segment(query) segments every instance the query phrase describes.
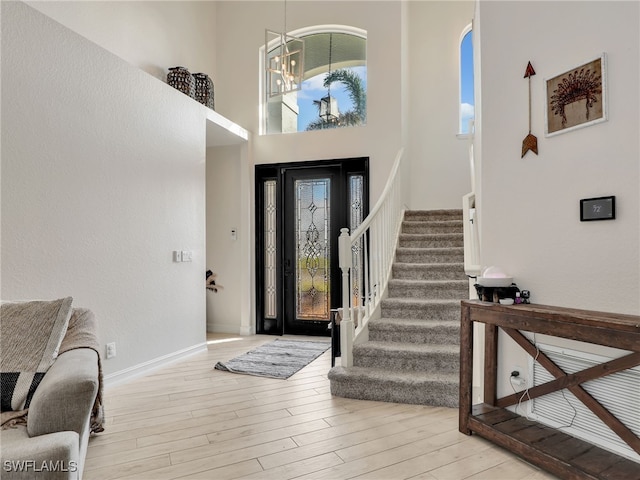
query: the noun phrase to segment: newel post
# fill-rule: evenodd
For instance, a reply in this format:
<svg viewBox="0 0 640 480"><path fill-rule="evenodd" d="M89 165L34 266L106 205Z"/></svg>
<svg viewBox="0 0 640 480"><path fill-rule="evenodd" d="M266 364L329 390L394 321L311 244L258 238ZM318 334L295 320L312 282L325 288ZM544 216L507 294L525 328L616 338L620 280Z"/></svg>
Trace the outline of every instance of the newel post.
<svg viewBox="0 0 640 480"><path fill-rule="evenodd" d="M350 282L349 277L352 266L352 258L351 239L348 228L342 228L338 246L339 248L339 266L342 272L342 315L340 335L341 365L345 367L352 366L353 362L352 353L354 334L354 325L351 319L350 298Z"/></svg>

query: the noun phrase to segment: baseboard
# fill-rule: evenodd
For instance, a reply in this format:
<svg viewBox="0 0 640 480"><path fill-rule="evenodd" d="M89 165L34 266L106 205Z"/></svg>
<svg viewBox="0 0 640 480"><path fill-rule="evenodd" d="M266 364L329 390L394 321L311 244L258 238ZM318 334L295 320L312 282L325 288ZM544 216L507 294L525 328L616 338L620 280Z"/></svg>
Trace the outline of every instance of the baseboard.
<svg viewBox="0 0 640 480"><path fill-rule="evenodd" d="M207 323L207 332L216 333L225 333L235 335L243 335L240 326L236 323L217 323L213 324L211 323Z"/></svg>
<svg viewBox="0 0 640 480"><path fill-rule="evenodd" d="M204 342L199 344L162 356L104 376L104 380L105 388L109 388L124 382L151 372L152 371L194 354L207 350L207 343Z"/></svg>
<svg viewBox="0 0 640 480"><path fill-rule="evenodd" d="M249 325L242 325L240 329L240 335L243 336L248 336L255 335L255 330Z"/></svg>

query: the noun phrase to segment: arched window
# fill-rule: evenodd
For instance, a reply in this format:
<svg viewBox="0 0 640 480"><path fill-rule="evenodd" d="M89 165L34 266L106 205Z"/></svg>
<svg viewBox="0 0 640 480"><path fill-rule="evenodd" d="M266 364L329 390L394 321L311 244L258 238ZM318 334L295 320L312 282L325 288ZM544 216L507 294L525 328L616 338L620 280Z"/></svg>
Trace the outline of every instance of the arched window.
<svg viewBox="0 0 640 480"><path fill-rule="evenodd" d="M263 93L263 133L286 133L361 125L366 124L366 99L367 77L366 54L366 31L352 27L331 25L312 27L290 33L304 40L304 69L302 86L300 90L287 94L270 97Z"/></svg>
<svg viewBox="0 0 640 480"><path fill-rule="evenodd" d="M469 133L469 121L474 119L474 73L473 54L472 31L472 26L470 23L462 32L460 44L460 90L459 113L459 134L466 135Z"/></svg>

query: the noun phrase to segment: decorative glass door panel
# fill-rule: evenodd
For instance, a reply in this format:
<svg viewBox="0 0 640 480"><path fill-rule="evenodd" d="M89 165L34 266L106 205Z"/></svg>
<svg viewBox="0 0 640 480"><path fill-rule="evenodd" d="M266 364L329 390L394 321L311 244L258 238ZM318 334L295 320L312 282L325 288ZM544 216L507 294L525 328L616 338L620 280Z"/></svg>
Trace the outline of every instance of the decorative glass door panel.
<svg viewBox="0 0 640 480"><path fill-rule="evenodd" d="M329 177L320 179L295 180L295 201L296 209L295 214L296 262L296 305L295 309L297 318L303 320L330 320L331 300L330 294L331 286L331 251L330 246L331 242L330 197L331 183Z"/></svg>
<svg viewBox="0 0 640 480"><path fill-rule="evenodd" d="M277 266L277 180L266 180L264 183L264 209L263 213L264 225L263 237L264 239L264 256L263 260L264 276L264 317L268 319L273 319L277 318L277 297L278 289Z"/></svg>
<svg viewBox="0 0 640 480"><path fill-rule="evenodd" d="M270 334L330 335L329 325L332 310L342 305L338 259L338 238L341 228L346 226L353 230L362 222L367 212L367 158L256 166L256 332ZM361 244L354 253L354 274L358 277L357 284L362 284ZM363 293L358 290L356 298Z"/></svg>
<svg viewBox="0 0 640 480"><path fill-rule="evenodd" d="M340 188L341 171L339 166L332 165L321 167L289 168L284 171L283 253L284 295L283 301L284 331L291 333L318 335L327 335L332 308L337 308L340 298L340 290L330 287L339 284L337 261L337 238L339 234L339 226L345 223L344 210L340 208L344 188Z"/></svg>
<svg viewBox="0 0 640 480"><path fill-rule="evenodd" d="M363 199L364 191L364 176L361 174L349 175L349 189L348 193L349 197L350 213L349 229L350 233L354 232L361 224L364 219L364 208L365 204ZM363 257L364 251L364 239L361 237L356 244L352 246L352 266L351 273L353 293L352 305L357 306L361 306L364 304L362 296L361 287L364 279L363 277L364 273L363 269L364 261Z"/></svg>

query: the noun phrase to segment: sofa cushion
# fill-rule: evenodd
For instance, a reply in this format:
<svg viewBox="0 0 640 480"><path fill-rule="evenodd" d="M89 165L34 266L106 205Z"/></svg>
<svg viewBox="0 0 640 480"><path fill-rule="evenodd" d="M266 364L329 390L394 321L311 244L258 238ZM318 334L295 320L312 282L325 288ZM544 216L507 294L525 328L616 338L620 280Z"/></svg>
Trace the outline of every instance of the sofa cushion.
<svg viewBox="0 0 640 480"><path fill-rule="evenodd" d="M0 359L1 411L20 410L28 407L34 392L46 372L55 360L63 337L66 331L71 313L72 297L50 301L33 301L10 303L4 303L0 306L1 330L0 348L3 353Z"/></svg>

